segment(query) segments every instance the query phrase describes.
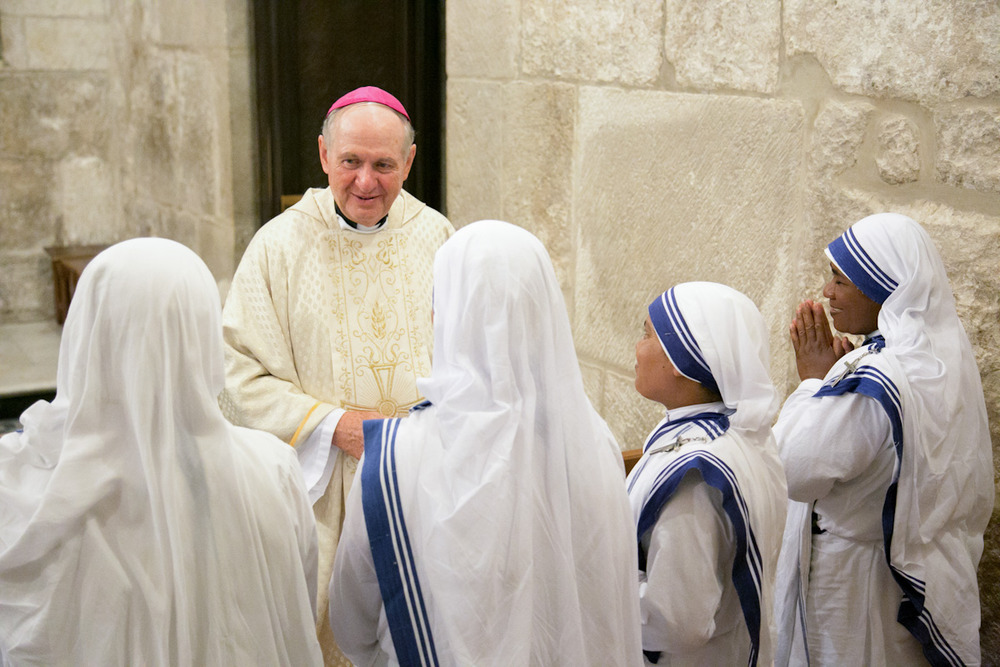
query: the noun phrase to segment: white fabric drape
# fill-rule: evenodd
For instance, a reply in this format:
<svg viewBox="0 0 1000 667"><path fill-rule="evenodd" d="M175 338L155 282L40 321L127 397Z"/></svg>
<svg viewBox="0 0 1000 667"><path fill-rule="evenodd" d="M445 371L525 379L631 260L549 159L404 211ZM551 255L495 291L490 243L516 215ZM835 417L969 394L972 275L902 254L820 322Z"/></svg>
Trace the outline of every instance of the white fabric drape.
<svg viewBox="0 0 1000 667"><path fill-rule="evenodd" d="M968 337L956 313L955 302L940 255L925 230L912 219L896 214L877 214L857 222L827 248L827 255L867 297L882 303L877 325L886 342L881 352L858 358L857 368L849 374L840 362L829 372L815 401L839 394L844 384L859 383L856 390L878 400L891 426L897 461L889 485L883 525L892 528L885 534L893 576L903 593L901 622L922 641L926 655L943 664L977 664L980 658L978 634L980 614L976 571L983 549L983 532L990 517L994 500L992 450L980 377ZM782 450L797 443L782 443ZM796 544L794 534L786 542ZM844 614L858 613L846 608Z"/></svg>
<svg viewBox="0 0 1000 667"><path fill-rule="evenodd" d="M315 527L293 450L272 436L230 425L218 410L217 397L223 386L223 350L218 291L210 272L196 254L176 242L159 239L135 239L108 248L90 263L78 284L62 335L55 400L33 404L23 415L24 431L0 438L0 650L7 665L172 665L317 664L321 658L313 626L316 558Z"/></svg>
<svg viewBox="0 0 1000 667"><path fill-rule="evenodd" d="M673 366L680 369L700 360L721 394L722 402L672 408L643 444L644 454L627 478L634 523L643 533L636 536L648 545L646 568L640 586L644 649L662 653L657 664L672 665L733 664L771 664L774 641L772 607L774 579L785 516L786 484L770 425L778 408L778 396L769 376L770 350L766 322L750 298L727 286L704 282L677 284L648 307L657 335ZM657 517L652 527L642 529L645 516ZM748 618L760 626L752 640ZM678 485L665 501L663 490ZM743 552L735 548L741 539L748 545ZM691 524L702 527L700 534Z"/></svg>
<svg viewBox="0 0 1000 667"><path fill-rule="evenodd" d="M561 292L544 246L527 231L500 221L480 221L459 230L437 253L434 275L434 355L431 378L417 381L419 389L433 404L400 421L395 450L400 499L438 653L444 665L641 665L639 623L635 573L636 555L619 446L585 394ZM350 656L352 647L375 645L375 623L363 631L337 619L351 617L350 605L355 578L342 575L372 564L347 562L361 553L370 561L368 545L341 543L331 591L331 616L338 642ZM346 518L344 536L364 536L363 517L355 513ZM351 496L362 493L363 484L355 483ZM375 465L366 450L364 466Z"/></svg>

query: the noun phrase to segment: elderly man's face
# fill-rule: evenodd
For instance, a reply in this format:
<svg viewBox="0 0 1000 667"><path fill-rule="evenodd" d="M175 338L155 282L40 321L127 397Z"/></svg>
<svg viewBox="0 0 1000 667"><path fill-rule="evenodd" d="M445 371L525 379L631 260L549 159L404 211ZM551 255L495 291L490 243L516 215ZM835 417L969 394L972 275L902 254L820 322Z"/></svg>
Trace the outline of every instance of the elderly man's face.
<svg viewBox="0 0 1000 667"><path fill-rule="evenodd" d="M360 104L345 108L334 121L330 145L326 145L323 135L318 138L322 168L327 175L334 198L344 215L360 225L372 226L384 217L397 197L410 170L416 149L414 144L404 149L405 127L401 119L391 110L380 105Z"/></svg>

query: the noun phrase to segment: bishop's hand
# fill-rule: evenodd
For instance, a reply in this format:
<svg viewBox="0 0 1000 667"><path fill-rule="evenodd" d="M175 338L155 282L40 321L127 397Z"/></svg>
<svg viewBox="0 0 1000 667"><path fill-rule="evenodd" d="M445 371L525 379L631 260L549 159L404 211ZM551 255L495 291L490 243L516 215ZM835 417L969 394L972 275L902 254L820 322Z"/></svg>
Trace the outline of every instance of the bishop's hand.
<svg viewBox="0 0 1000 667"><path fill-rule="evenodd" d="M363 421L367 419L382 419L386 417L378 412L348 411L341 417L335 429L332 440L332 445L342 450L353 457L359 460L364 451Z"/></svg>

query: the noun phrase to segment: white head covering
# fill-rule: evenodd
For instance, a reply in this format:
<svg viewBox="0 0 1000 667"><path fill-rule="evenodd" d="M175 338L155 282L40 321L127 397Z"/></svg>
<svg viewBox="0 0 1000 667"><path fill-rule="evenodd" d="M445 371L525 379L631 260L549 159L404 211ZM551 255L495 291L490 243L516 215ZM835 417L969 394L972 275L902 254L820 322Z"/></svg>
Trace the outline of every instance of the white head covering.
<svg viewBox="0 0 1000 667"><path fill-rule="evenodd" d="M218 290L206 266L190 249L163 239L137 239L115 245L97 256L81 275L62 335L55 401L36 403L23 414L24 432L0 438L0 653L15 664L314 664L320 660L312 609L315 599L315 530L293 452L270 435L231 426L222 416L215 399L223 386L222 336Z"/></svg>
<svg viewBox="0 0 1000 667"><path fill-rule="evenodd" d="M437 253L434 272L434 356L431 377L417 384L432 405L399 422L395 448L395 470L399 478L399 498L437 652L452 664L498 665L559 664L625 665L641 663L636 573L636 545L632 535L620 449L585 394L562 295L545 248L530 232L500 221L481 221L460 229ZM366 447L362 484L375 459Z"/></svg>
<svg viewBox="0 0 1000 667"><path fill-rule="evenodd" d="M731 420L732 427L738 430L754 432L770 428L779 405L778 395L769 376L770 355L767 325L754 303L742 293L725 285L706 282L692 282L677 285L663 293L649 305L648 311L659 340L671 362L683 375L719 393L726 407L736 411Z"/></svg>
<svg viewBox="0 0 1000 667"><path fill-rule="evenodd" d="M698 470L703 481L718 490L735 545L731 582L738 594L752 645L750 664L771 664L772 652L771 614L775 568L785 514L786 484L771 426L780 402L769 376L769 334L763 317L750 298L725 285L704 282L679 283L656 298L648 307L651 324L672 365L683 375L719 393L729 416L712 426L699 419L678 426L669 413L647 438L644 455L629 475L629 491L638 541L651 531L680 481L692 470ZM679 433L686 433L686 441L681 447ZM656 445L674 440L665 450ZM704 438L695 436L704 427Z"/></svg>
<svg viewBox="0 0 1000 667"><path fill-rule="evenodd" d="M898 390L898 407L888 406L889 418L901 420L901 435L894 429L898 458L894 478L896 495L891 537L891 563L896 579L922 618L903 620L913 633L935 636L922 642L945 659L978 662L979 603L976 570L983 548L983 533L991 514L994 497L992 451L981 381L969 340L959 319L943 263L931 239L918 223L899 214L880 214L863 218L827 247L827 255L866 296L882 304L877 323L886 343L882 353L866 359L874 364L885 364L888 375L887 396Z"/></svg>

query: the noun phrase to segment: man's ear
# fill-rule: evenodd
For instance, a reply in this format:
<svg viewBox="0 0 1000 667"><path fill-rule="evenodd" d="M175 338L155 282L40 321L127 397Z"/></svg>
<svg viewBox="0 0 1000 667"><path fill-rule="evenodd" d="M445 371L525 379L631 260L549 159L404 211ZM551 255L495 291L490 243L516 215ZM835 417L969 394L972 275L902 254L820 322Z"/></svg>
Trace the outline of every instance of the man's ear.
<svg viewBox="0 0 1000 667"><path fill-rule="evenodd" d="M324 173L329 175L330 169L328 154L325 145L324 137L321 133L318 138L318 143L321 165Z"/></svg>
<svg viewBox="0 0 1000 667"><path fill-rule="evenodd" d="M410 147L403 171L403 180L405 181L408 177L408 175L412 166L416 151L416 145L414 142Z"/></svg>

